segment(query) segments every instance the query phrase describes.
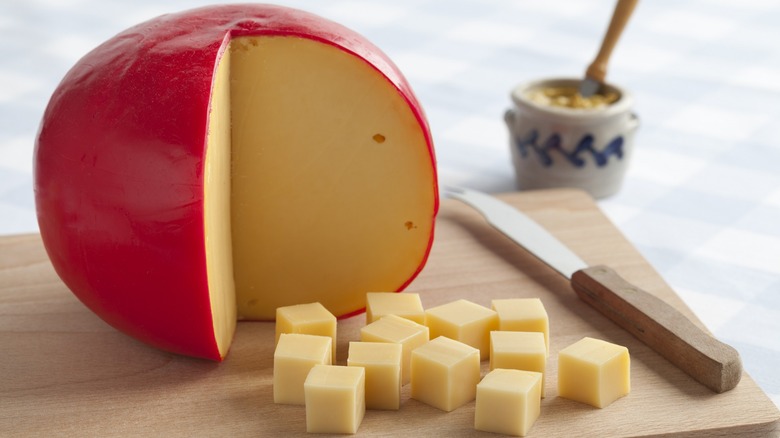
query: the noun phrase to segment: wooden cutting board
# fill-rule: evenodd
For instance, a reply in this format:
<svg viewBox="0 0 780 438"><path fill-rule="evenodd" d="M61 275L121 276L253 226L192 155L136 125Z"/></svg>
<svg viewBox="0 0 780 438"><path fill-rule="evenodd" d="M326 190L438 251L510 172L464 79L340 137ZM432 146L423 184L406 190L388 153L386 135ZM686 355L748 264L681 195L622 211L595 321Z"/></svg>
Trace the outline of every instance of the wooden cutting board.
<svg viewBox="0 0 780 438"><path fill-rule="evenodd" d="M0 237L0 436L220 436L292 436L305 434L305 407L276 405L272 401L273 323L240 322L229 357L221 364L175 356L146 346L114 330L88 311L64 286L54 272L37 235ZM433 249L427 266L408 291L420 293L424 306L430 307L463 297L488 307L492 298L541 297L550 317L551 349L541 416L528 436L625 436L662 434L685 435L776 435L780 411L746 374L736 389L719 395L709 391L579 300L565 280L487 225L481 216L454 200L442 202ZM588 196L575 190L552 190L502 196L548 228L590 264L609 264L628 280L654 293L700 323L670 288L604 216ZM627 346L631 352L632 393L604 409L597 409L556 396L557 351L585 336L596 337ZM405 386L400 411L367 411L358 435L396 436L496 436L473 430L474 401L448 414L409 398L409 386ZM357 340L366 317L362 315L338 322L338 363L345 363L349 340Z"/></svg>

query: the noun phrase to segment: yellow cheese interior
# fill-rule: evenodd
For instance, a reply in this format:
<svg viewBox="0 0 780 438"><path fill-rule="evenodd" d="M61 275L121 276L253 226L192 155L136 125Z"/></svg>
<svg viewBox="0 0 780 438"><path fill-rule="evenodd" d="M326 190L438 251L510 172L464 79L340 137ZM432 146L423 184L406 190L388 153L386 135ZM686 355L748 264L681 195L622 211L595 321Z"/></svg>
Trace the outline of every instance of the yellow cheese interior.
<svg viewBox="0 0 780 438"><path fill-rule="evenodd" d="M337 317L362 309L367 290L398 290L418 269L428 247L433 224L434 172L423 130L406 101L389 81L363 60L332 45L293 36L235 37L218 63L211 102L205 169L206 257L215 333L223 357L237 319L274 320L276 307L319 301Z"/></svg>
<svg viewBox="0 0 780 438"><path fill-rule="evenodd" d="M614 401L630 392L630 357L627 347L592 338L587 337L565 348L559 352L558 365L558 388L559 396L589 404L595 407L604 408Z"/></svg>
<svg viewBox="0 0 780 438"><path fill-rule="evenodd" d="M400 409L402 346L396 343L376 342L350 342L347 365L365 368L365 404L367 409L396 410Z"/></svg>
<svg viewBox="0 0 780 438"><path fill-rule="evenodd" d="M413 293L370 292L366 294L366 323L369 324L378 320L387 315L394 315L411 320L419 324L425 324L425 314L419 294Z"/></svg>
<svg viewBox="0 0 780 438"><path fill-rule="evenodd" d="M416 271L426 250L431 229L434 180L422 130L403 97L367 63L328 44L295 37L243 37L231 42L232 175L232 222L234 270L239 318L271 320L277 307L291 304L319 301L334 314L341 315L363 308L367 290L396 290Z"/></svg>
<svg viewBox="0 0 780 438"><path fill-rule="evenodd" d="M499 321L499 330L506 331L516 331L539 332L544 333L545 343L549 356L549 318L542 302L539 298L513 298L509 299L500 299L492 300L492 309L498 313Z"/></svg>
<svg viewBox="0 0 780 438"><path fill-rule="evenodd" d="M365 414L365 370L361 367L350 367L327 365L318 365L312 368L305 381L306 429L308 433L356 434Z"/></svg>
<svg viewBox="0 0 780 438"><path fill-rule="evenodd" d="M275 328L276 342L278 343L279 337L284 333L295 333L325 336L331 337L334 348L332 350L332 362L336 363L337 320L320 302L300 304L282 307L276 309L276 321Z"/></svg>
<svg viewBox="0 0 780 438"><path fill-rule="evenodd" d="M494 331L490 335L490 370L499 369L513 369L538 372L542 374L541 397L545 397L544 375L547 361L547 349L543 334L539 332Z"/></svg>
<svg viewBox="0 0 780 438"><path fill-rule="evenodd" d="M205 158L204 175L204 227L206 254L207 278L211 304L212 319L216 341L221 358L227 354L235 330L236 320L235 288L232 264L230 206L230 145L231 133L230 90L230 52L226 50L218 67L213 85L207 137L208 146Z"/></svg>
<svg viewBox="0 0 780 438"><path fill-rule="evenodd" d="M274 403L303 405L305 402L304 383L311 369L316 365L330 365L333 346L331 337L302 334L282 334L274 352L273 389Z"/></svg>
<svg viewBox="0 0 780 438"><path fill-rule="evenodd" d="M411 377L410 364L411 358L411 354L413 350L429 341L429 328L404 318L394 315L388 315L377 321L363 327L360 332L361 341L368 342L388 342L402 344L402 384L408 383Z"/></svg>
<svg viewBox="0 0 780 438"><path fill-rule="evenodd" d="M516 436L525 436L540 414L540 397L541 375L537 372L508 369L495 369L486 375L477 386L475 414L475 429L479 430Z"/></svg>
<svg viewBox="0 0 780 438"><path fill-rule="evenodd" d="M457 341L441 336L412 351L411 364L411 397L417 400L442 410L449 412L474 399L476 394L476 387L480 379L480 363L479 350Z"/></svg>
<svg viewBox="0 0 780 438"><path fill-rule="evenodd" d="M488 359L490 352L490 332L499 329L499 320L496 312L485 307L464 299L455 301L432 308L425 311L425 324L429 327L431 338L444 336L464 343L480 350L481 359Z"/></svg>

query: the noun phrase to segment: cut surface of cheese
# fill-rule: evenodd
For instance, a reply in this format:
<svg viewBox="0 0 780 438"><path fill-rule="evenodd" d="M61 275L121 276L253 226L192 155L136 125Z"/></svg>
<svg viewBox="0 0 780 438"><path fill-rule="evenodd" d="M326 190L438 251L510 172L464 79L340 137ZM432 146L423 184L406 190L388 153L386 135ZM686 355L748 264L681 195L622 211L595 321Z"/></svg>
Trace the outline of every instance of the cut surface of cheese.
<svg viewBox="0 0 780 438"><path fill-rule="evenodd" d="M411 398L415 399L447 412L451 411L474 399L476 395L476 387L480 379L480 359L479 350L461 342L441 336L417 348L412 352L411 363Z"/></svg>
<svg viewBox="0 0 780 438"><path fill-rule="evenodd" d="M561 350L558 359L558 390L559 396L591 405L598 408L604 408L619 398L627 395L630 391L630 356L626 347L598 339L586 337L579 341Z"/></svg>
<svg viewBox="0 0 780 438"><path fill-rule="evenodd" d="M367 409L398 410L400 406L402 351L402 346L396 343L376 342L349 342L347 366L357 366L365 368L365 403Z"/></svg>
<svg viewBox="0 0 780 438"><path fill-rule="evenodd" d="M224 358L235 328L235 319L274 320L277 307L319 301L337 317L361 310L366 290L399 290L416 274L428 252L433 224L432 207L435 203L435 179L423 129L401 94L366 61L330 44L295 36L245 36L232 39L217 65L210 104L204 186L207 269L215 337Z"/></svg>
<svg viewBox="0 0 780 438"><path fill-rule="evenodd" d="M544 333L545 343L549 356L549 318L542 302L539 298L511 298L509 299L500 299L492 300L491 307L498 313L499 323L499 330L504 331L539 332Z"/></svg>
<svg viewBox="0 0 780 438"><path fill-rule="evenodd" d="M312 433L353 434L357 432L365 413L365 370L361 367L351 367L328 365L315 365L309 373L304 383L307 432Z"/></svg>
<svg viewBox="0 0 780 438"><path fill-rule="evenodd" d="M490 331L498 330L499 324L497 313L493 310L464 299L461 299L432 308L425 311L426 324L430 330L430 335L432 339L440 336L444 336L464 343L480 350L481 359L488 359L490 352Z"/></svg>
<svg viewBox="0 0 780 438"><path fill-rule="evenodd" d="M525 436L540 414L541 408L540 398L541 374L536 372L511 369L495 369L486 375L477 386L475 409L475 429L485 431L516 436Z"/></svg>
<svg viewBox="0 0 780 438"><path fill-rule="evenodd" d="M297 333L332 337L332 363L336 363L337 320L321 303L315 302L281 307L276 309L276 318L275 331L276 343L278 343L279 337L284 333Z"/></svg>
<svg viewBox="0 0 780 438"><path fill-rule="evenodd" d="M366 294L366 324L369 324L383 317L391 314L414 321L419 324L425 324L425 315L419 294L414 293L370 292Z"/></svg>
<svg viewBox="0 0 780 438"><path fill-rule="evenodd" d="M545 372L547 360L547 349L543 332L493 331L490 335L490 370L499 369L513 369L538 372L542 374L541 387L541 397L545 397Z"/></svg>
<svg viewBox="0 0 780 438"><path fill-rule="evenodd" d="M367 62L332 45L298 37L242 37L231 40L232 188L232 247L239 319L273 320L276 307L318 300L336 316L362 310L366 290L398 290L414 275L426 253L433 222L431 215L435 185L425 135L403 96Z"/></svg>
<svg viewBox="0 0 780 438"><path fill-rule="evenodd" d="M366 342L384 342L397 343L402 345L402 384L409 383L411 374L410 369L411 354L413 350L428 342L430 338L430 334L429 328L406 319L395 315L388 315L377 321L363 327L360 332L361 341Z"/></svg>
<svg viewBox="0 0 780 438"><path fill-rule="evenodd" d="M274 352L273 385L273 393L274 403L303 405L305 402L304 383L311 369L316 365L331 365L332 340L330 337L304 334L282 334Z"/></svg>
<svg viewBox="0 0 780 438"><path fill-rule="evenodd" d="M230 210L230 171L231 161L230 146L231 142L230 79L230 52L226 50L218 65L213 86L207 137L207 143L212 146L206 149L204 175L204 225L207 280L216 343L221 357L226 357L235 330L236 320L235 285L233 276Z"/></svg>

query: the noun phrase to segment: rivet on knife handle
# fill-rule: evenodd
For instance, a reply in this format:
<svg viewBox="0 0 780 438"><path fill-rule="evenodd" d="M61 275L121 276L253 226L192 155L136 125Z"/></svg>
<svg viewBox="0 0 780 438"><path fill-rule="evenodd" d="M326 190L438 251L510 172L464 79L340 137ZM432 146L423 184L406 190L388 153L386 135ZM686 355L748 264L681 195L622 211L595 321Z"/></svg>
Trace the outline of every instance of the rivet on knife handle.
<svg viewBox="0 0 780 438"><path fill-rule="evenodd" d="M626 281L613 270L605 266L596 266L580 270L574 273L571 280L572 287L581 298L623 328L642 341L699 382L718 393L732 389L739 383L742 373L742 365L738 352L730 346L719 341L699 327L694 324L685 316L664 301Z"/></svg>

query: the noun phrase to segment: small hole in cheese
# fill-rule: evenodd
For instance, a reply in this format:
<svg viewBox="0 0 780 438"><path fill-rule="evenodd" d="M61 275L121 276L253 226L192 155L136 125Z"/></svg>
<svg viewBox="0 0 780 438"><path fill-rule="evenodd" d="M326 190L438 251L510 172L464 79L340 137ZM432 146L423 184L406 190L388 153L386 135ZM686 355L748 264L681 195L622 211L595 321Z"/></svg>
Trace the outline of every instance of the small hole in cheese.
<svg viewBox="0 0 780 438"><path fill-rule="evenodd" d="M416 228L416 225L411 221L406 221L405 224L404 224L407 229L407 230L411 230L414 228Z"/></svg>
<svg viewBox="0 0 780 438"><path fill-rule="evenodd" d="M375 142L380 144L385 142L386 138L384 135L377 133L372 137Z"/></svg>

